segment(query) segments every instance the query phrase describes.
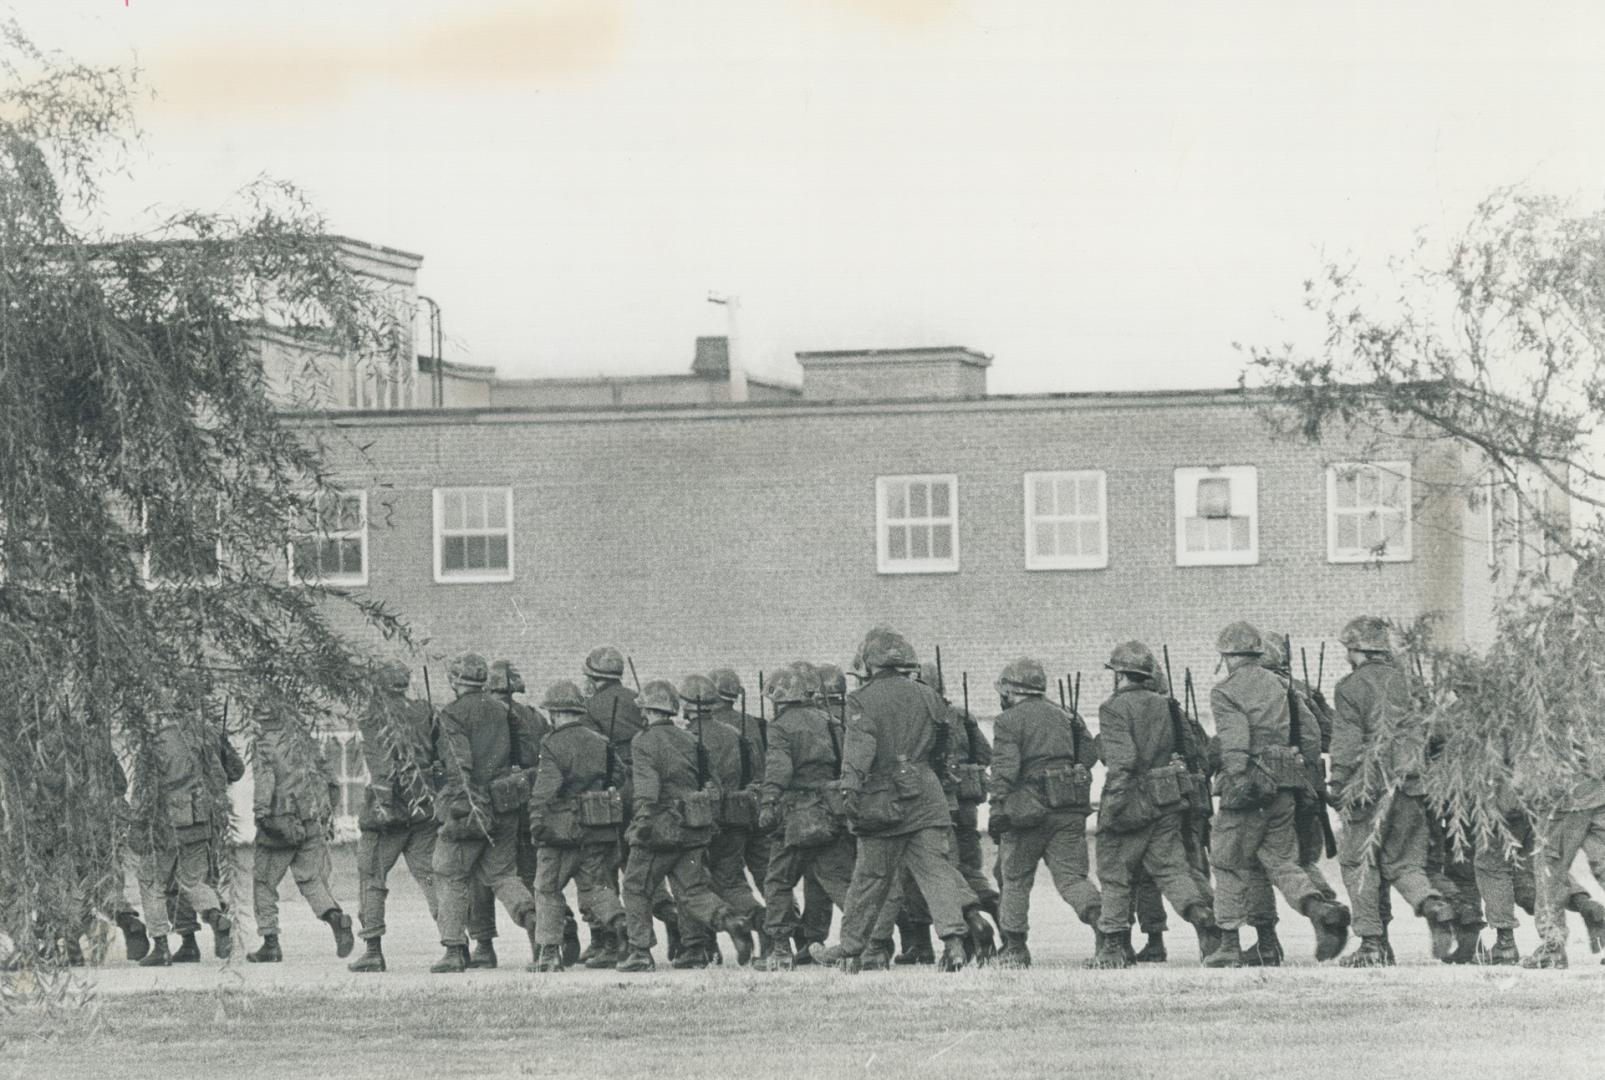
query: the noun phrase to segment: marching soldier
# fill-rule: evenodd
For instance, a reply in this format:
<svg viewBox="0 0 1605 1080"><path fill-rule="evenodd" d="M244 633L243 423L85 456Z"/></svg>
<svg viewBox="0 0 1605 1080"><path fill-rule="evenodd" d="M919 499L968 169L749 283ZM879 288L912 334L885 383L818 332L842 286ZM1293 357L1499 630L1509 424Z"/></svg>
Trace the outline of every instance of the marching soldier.
<svg viewBox="0 0 1605 1080"><path fill-rule="evenodd" d="M829 891L815 878L804 875L802 883L803 903L791 937L796 947L795 960L796 967L813 964L810 946L816 943L823 945L829 938L835 911L840 905L833 902ZM827 663L814 666L821 683L820 708L832 718L840 734L845 720L846 696L846 677L843 669L836 665ZM856 855L856 846L849 831L846 839ZM934 954L923 962L934 963ZM929 939L927 934L927 953L929 953Z"/></svg>
<svg viewBox="0 0 1605 1080"><path fill-rule="evenodd" d="M849 718L845 743L843 776L848 819L859 839L857 860L843 915L839 945L811 948L815 961L857 970L880 912L901 870L907 866L930 908L936 929L945 944L940 968L954 972L966 964L965 938L990 943L993 934L976 907L966 908L974 896L950 856L951 823L939 775L946 767L946 746L952 734L939 699L930 689L900 675L899 666L914 656L906 640L894 632L876 630L867 637L861 650L870 681L848 697Z"/></svg>
<svg viewBox="0 0 1605 1080"><path fill-rule="evenodd" d="M1091 768L1098 761L1091 735L1079 717L1045 702L1046 677L1039 661L1023 657L1007 665L996 685L1003 711L995 721L989 832L1000 844L999 864L1002 883L1000 927L1004 944L997 960L1002 967L1030 967L1028 911L1038 863L1045 863L1062 898L1096 934L1103 906L1099 891L1088 879L1086 820L1090 812Z"/></svg>
<svg viewBox="0 0 1605 1080"><path fill-rule="evenodd" d="M281 962L278 915L278 885L289 871L315 915L330 926L339 958L347 957L353 949L352 920L338 905L329 888L329 861L326 842L340 788L332 769L308 730L274 712L259 716L259 732L253 748L254 807L256 830L253 867L253 901L262 946L245 957L251 963Z"/></svg>
<svg viewBox="0 0 1605 1080"><path fill-rule="evenodd" d="M450 678L456 699L440 711L438 753L445 771L445 785L436 797L436 814L441 823L436 843L434 866L438 901L440 939L447 952L430 968L433 973L460 973L469 967L467 927L472 883L487 884L518 925L528 931L534 953L534 899L517 875L517 833L529 799L528 771L537 763L534 733L521 730L514 715L484 691L489 667L481 655L464 652L452 662Z"/></svg>
<svg viewBox="0 0 1605 1080"><path fill-rule="evenodd" d="M830 905L845 906L854 865L854 842L832 803L839 786L843 734L833 716L809 705L803 678L797 671L782 669L765 690L775 706L764 777L760 784L761 826L773 831L772 853L765 881L766 935L771 944L769 970L785 970L793 967L792 941L800 919L792 896L799 881L810 882L825 895L827 935Z"/></svg>
<svg viewBox="0 0 1605 1080"><path fill-rule="evenodd" d="M985 771L974 771L970 783L957 782L949 785L949 804L955 832L957 861L962 874L977 897L982 909L995 920L999 917L1000 894L989 879L983 867L978 820L978 806L986 800ZM944 685L941 671L934 662L927 662L920 667L920 680L936 692L946 709L952 730L950 757L956 775L963 769L985 770L992 764L993 750L972 714L965 709L953 705Z"/></svg>
<svg viewBox="0 0 1605 1080"><path fill-rule="evenodd" d="M739 677L731 668L719 668L708 674L717 689L719 700L711 719L735 729L747 745L748 773L746 787L752 794L750 805L757 805L756 795L765 771L768 743L767 724L759 717L751 716L739 707L745 692ZM725 842L733 844L737 836L741 841L740 860L755 886L762 893L771 856L771 837L762 827L731 828L732 839ZM772 946L766 933L759 929L759 959L767 957ZM767 923L764 915L757 915L759 927Z"/></svg>
<svg viewBox="0 0 1605 1080"><path fill-rule="evenodd" d="M625 919L610 866L610 853L615 853L622 820L621 772L607 740L583 723L587 713L584 698L572 681L558 681L547 690L543 703L554 725L544 741L529 808L530 830L538 846L536 867L535 972L557 972L569 965L564 955L565 926L571 922L562 893L570 881L576 882L581 912L595 923L609 928L612 940L625 941Z"/></svg>
<svg viewBox="0 0 1605 1080"><path fill-rule="evenodd" d="M202 715L181 720L176 714L165 717L135 764L135 824L130 837L131 847L140 854L139 883L151 948L139 966L169 966L173 961L167 941L171 926L166 897L170 883L176 883L177 892L214 932L214 953L220 960L230 957L232 922L218 892L212 845L227 827L226 787L243 776L244 764L221 731L215 731Z"/></svg>
<svg viewBox="0 0 1605 1080"><path fill-rule="evenodd" d="M1216 950L1220 937L1207 895L1200 891L1188 864L1181 834L1187 796L1181 785L1190 783L1167 700L1152 688L1155 667L1152 651L1136 640L1116 647L1106 667L1115 672L1115 693L1100 706L1100 751L1107 770L1099 811L1096 857L1102 904L1097 928L1102 934L1090 967L1125 968L1136 962L1130 944L1133 879L1139 867L1158 886L1165 898L1196 930L1201 954L1207 958Z"/></svg>
<svg viewBox="0 0 1605 1080"><path fill-rule="evenodd" d="M1412 720L1410 690L1403 672L1394 664L1388 624L1376 617L1360 616L1344 627L1342 638L1352 669L1335 687L1329 798L1341 809L1340 866L1353 914L1353 929L1362 937L1358 950L1339 961L1345 966L1381 966L1393 963L1385 942L1380 900L1385 884L1395 888L1432 929L1433 957L1443 959L1452 950L1454 910L1426 876L1428 832L1421 771L1425 764L1425 737Z"/></svg>
<svg viewBox="0 0 1605 1080"><path fill-rule="evenodd" d="M425 898L432 920L439 918L433 864L437 829L428 779L434 755L434 717L428 704L405 697L411 681L406 665L392 662L380 669L380 688L359 722L362 749L369 777L359 821L358 857L360 938L365 942L365 952L349 966L351 971L377 973L387 970L381 942L385 934L388 876L402 856Z"/></svg>
<svg viewBox="0 0 1605 1080"><path fill-rule="evenodd" d="M646 724L631 748L635 810L626 836L631 849L624 877L623 899L630 953L617 967L622 972L650 971L656 967L651 953L653 897L666 881L683 915L731 935L739 964L746 965L752 957L751 928L713 891L706 865L706 851L716 821L718 788L700 774L696 739L673 722L681 704L671 683L659 679L646 685L640 698Z"/></svg>
<svg viewBox="0 0 1605 1080"><path fill-rule="evenodd" d="M633 738L642 730L644 722L635 692L621 685L626 666L623 654L613 646L602 646L590 651L582 666L587 702L587 721L591 728L611 741L619 765L624 771L626 781L624 792L626 820L630 815L630 781ZM589 943L579 962L590 966L592 960L600 961L625 955L628 942L611 940L608 926L591 922ZM662 905L659 910L669 918L670 953L678 954L679 936L670 905ZM621 846L609 861L609 873L617 889L624 853Z"/></svg>
<svg viewBox="0 0 1605 1080"><path fill-rule="evenodd" d="M1534 870L1536 879L1536 921L1541 940L1539 948L1522 962L1523 968L1567 968L1565 909L1573 889L1568 872L1579 854L1584 854L1596 882L1605 885L1605 771L1580 761L1577 776L1537 827L1538 839ZM1593 952L1600 952L1601 940L1586 913L1584 922L1590 922L1590 945Z"/></svg>

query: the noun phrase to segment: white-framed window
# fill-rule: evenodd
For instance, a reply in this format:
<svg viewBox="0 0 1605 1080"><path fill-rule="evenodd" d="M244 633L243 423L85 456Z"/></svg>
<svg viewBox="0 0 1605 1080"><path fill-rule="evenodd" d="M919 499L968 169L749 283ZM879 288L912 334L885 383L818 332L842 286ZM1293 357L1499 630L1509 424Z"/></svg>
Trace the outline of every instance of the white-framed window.
<svg viewBox="0 0 1605 1080"><path fill-rule="evenodd" d="M1108 566L1106 477L1103 471L1061 471L1057 472L1029 472L1024 475L1025 537L1026 569L1031 570L1098 569Z"/></svg>
<svg viewBox="0 0 1605 1080"><path fill-rule="evenodd" d="M876 481L877 513L877 566L880 573L931 573L956 572L959 568L959 547L957 523L957 476L949 475L879 476Z"/></svg>
<svg viewBox="0 0 1605 1080"><path fill-rule="evenodd" d="M514 579L513 540L513 493L511 487L434 488L434 558L435 580L441 583L506 582Z"/></svg>
<svg viewBox="0 0 1605 1080"><path fill-rule="evenodd" d="M354 823L363 808L366 789L370 776L362 749L361 735L354 731L329 732L324 736L322 750L335 775L339 790L338 804L333 809L335 820L340 823Z"/></svg>
<svg viewBox="0 0 1605 1080"><path fill-rule="evenodd" d="M368 584L368 528L366 492L325 491L316 496L316 506L311 508L310 519L297 522L287 555L292 580L301 583L360 586Z"/></svg>
<svg viewBox="0 0 1605 1080"><path fill-rule="evenodd" d="M1410 462L1383 462L1379 463L1336 463L1327 468L1328 560L1335 563L1394 562L1411 560L1413 506Z"/></svg>
<svg viewBox="0 0 1605 1080"><path fill-rule="evenodd" d="M1252 565L1258 561L1257 470L1254 466L1178 467L1174 473L1176 536L1176 561L1178 566L1226 565Z"/></svg>
<svg viewBox="0 0 1605 1080"><path fill-rule="evenodd" d="M224 553L222 535L222 506L219 500L214 503L212 514L216 527L211 537L171 537L151 530L151 514L148 504L141 502L139 508L142 539L141 571L145 586L152 588L167 588L188 585L216 586L220 584ZM197 507L196 521L204 520L205 511Z"/></svg>
<svg viewBox="0 0 1605 1080"><path fill-rule="evenodd" d="M1553 488L1538 470L1525 464L1517 468L1514 481L1497 475L1488 480L1487 505L1489 546L1487 564L1498 572L1513 576L1536 571L1548 571L1556 545L1549 533L1557 527L1551 497Z"/></svg>

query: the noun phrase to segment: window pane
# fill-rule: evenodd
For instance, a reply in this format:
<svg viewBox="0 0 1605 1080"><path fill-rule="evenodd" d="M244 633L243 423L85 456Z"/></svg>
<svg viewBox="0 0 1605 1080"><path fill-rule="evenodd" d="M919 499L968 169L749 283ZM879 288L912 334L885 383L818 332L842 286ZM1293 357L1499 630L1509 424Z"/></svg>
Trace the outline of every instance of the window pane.
<svg viewBox="0 0 1605 1080"><path fill-rule="evenodd" d="M339 503L340 512L338 526L340 531L350 532L359 531L362 526L362 502L360 496L344 496Z"/></svg>
<svg viewBox="0 0 1605 1080"><path fill-rule="evenodd" d="M1037 479L1032 483L1033 495L1033 513L1039 516L1051 516L1056 512L1055 485L1053 481L1046 479Z"/></svg>
<svg viewBox="0 0 1605 1080"><path fill-rule="evenodd" d="M363 550L360 540L350 539L340 541L340 554L338 565L341 573L353 575L361 575L364 569L363 564Z"/></svg>
<svg viewBox="0 0 1605 1080"><path fill-rule="evenodd" d="M486 493L486 519L490 528L504 529L507 524L507 497L505 492L499 492Z"/></svg>
<svg viewBox="0 0 1605 1080"><path fill-rule="evenodd" d="M950 516L950 500L951 494L949 486L946 482L937 482L930 485L930 493L932 509L932 516L938 518L946 518Z"/></svg>
<svg viewBox="0 0 1605 1080"><path fill-rule="evenodd" d="M909 526L910 542L910 557L914 559L926 559L930 557L930 526Z"/></svg>
<svg viewBox="0 0 1605 1080"><path fill-rule="evenodd" d="M1379 497L1379 487L1377 470L1373 467L1367 467L1359 471L1357 486L1357 505L1364 507L1372 507L1377 504Z"/></svg>
<svg viewBox="0 0 1605 1080"><path fill-rule="evenodd" d="M1407 493L1404 476L1391 471L1383 474L1381 481L1380 505L1390 509L1403 510L1407 508Z"/></svg>
<svg viewBox="0 0 1605 1080"><path fill-rule="evenodd" d="M1357 496L1356 480L1353 470L1342 469L1336 471L1334 478L1334 506L1339 509L1349 509L1355 507Z"/></svg>
<svg viewBox="0 0 1605 1080"><path fill-rule="evenodd" d="M1336 515L1335 526L1336 545L1339 551L1352 551L1358 548L1360 543L1358 520L1357 515L1350 513L1341 513Z"/></svg>
<svg viewBox="0 0 1605 1080"><path fill-rule="evenodd" d="M1197 491L1197 512L1200 517L1209 518L1228 518L1231 514L1231 486L1228 478L1213 477L1199 480Z"/></svg>
<svg viewBox="0 0 1605 1080"><path fill-rule="evenodd" d="M948 559L952 557L952 525L936 525L931 532L931 545L933 558Z"/></svg>
<svg viewBox="0 0 1605 1080"><path fill-rule="evenodd" d="M888 483L885 490L886 506L886 517L890 520L902 519L907 517L907 485L900 483Z"/></svg>
<svg viewBox="0 0 1605 1080"><path fill-rule="evenodd" d="M1250 547L1250 519L1246 517L1234 517L1229 520L1231 528L1230 550L1239 551L1248 551Z"/></svg>
<svg viewBox="0 0 1605 1080"><path fill-rule="evenodd" d="M1043 556L1053 556L1058 554L1058 546L1056 540L1056 529L1052 523L1039 523L1033 527L1033 532L1036 554Z"/></svg>
<svg viewBox="0 0 1605 1080"><path fill-rule="evenodd" d="M906 560L908 556L908 528L904 526L891 526L888 530L887 548L888 558L895 560Z"/></svg>
<svg viewBox="0 0 1605 1080"><path fill-rule="evenodd" d="M1090 520L1081 522L1080 529L1080 537L1079 554L1086 556L1100 556L1102 552L1102 530L1099 520Z"/></svg>
<svg viewBox="0 0 1605 1080"><path fill-rule="evenodd" d="M506 535L497 535L489 538L488 547L488 567L496 569L505 570L509 567L508 552L508 539Z"/></svg>
<svg viewBox="0 0 1605 1080"><path fill-rule="evenodd" d="M466 569L465 539L461 537L445 537L442 543L442 570L447 571L460 571Z"/></svg>
<svg viewBox="0 0 1605 1080"><path fill-rule="evenodd" d="M314 544L306 543L297 543L294 548L294 567L297 577L306 580L314 579L317 575L317 549Z"/></svg>
<svg viewBox="0 0 1605 1080"><path fill-rule="evenodd" d="M1079 482L1081 512L1085 514L1101 514L1101 508L1099 496L1099 482L1096 476L1089 475L1081 478Z"/></svg>
<svg viewBox="0 0 1605 1080"><path fill-rule="evenodd" d="M1365 514L1360 520L1360 546L1368 552L1372 552L1381 544L1383 537L1380 519L1374 514Z"/></svg>
<svg viewBox="0 0 1605 1080"><path fill-rule="evenodd" d="M465 538L465 563L468 568L475 569L484 569L487 565L487 538L483 536L470 536Z"/></svg>
<svg viewBox="0 0 1605 1080"><path fill-rule="evenodd" d="M909 488L909 518L914 519L923 519L929 517L929 502L930 486L924 483L910 483Z"/></svg>

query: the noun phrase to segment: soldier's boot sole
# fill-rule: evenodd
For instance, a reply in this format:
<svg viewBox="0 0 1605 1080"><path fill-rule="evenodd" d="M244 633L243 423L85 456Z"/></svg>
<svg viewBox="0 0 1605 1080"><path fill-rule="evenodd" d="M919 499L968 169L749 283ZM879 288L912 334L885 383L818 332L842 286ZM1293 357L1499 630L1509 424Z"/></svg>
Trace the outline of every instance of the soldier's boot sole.
<svg viewBox="0 0 1605 1080"><path fill-rule="evenodd" d="M117 921L125 941L125 956L129 961L137 962L149 953L150 943L144 923L134 913L128 912L119 916Z"/></svg>
<svg viewBox="0 0 1605 1080"><path fill-rule="evenodd" d="M265 943L259 949L246 955L247 962L258 964L282 962L283 957L281 949L276 945L270 946Z"/></svg>
<svg viewBox="0 0 1605 1080"><path fill-rule="evenodd" d="M493 943L488 939L477 942L467 961L467 967L471 969L496 969L499 962Z"/></svg>
<svg viewBox="0 0 1605 1080"><path fill-rule="evenodd" d="M167 939L164 935L154 939L151 951L137 963L142 967L152 967L171 966L173 961L169 952Z"/></svg>
<svg viewBox="0 0 1605 1080"><path fill-rule="evenodd" d="M1142 949L1136 952L1133 958L1137 964L1168 963L1168 952L1162 938L1156 934L1150 934L1147 942Z"/></svg>
<svg viewBox="0 0 1605 1080"><path fill-rule="evenodd" d="M973 952L974 961L979 966L989 963L996 955L997 949L992 927L978 909L973 909L964 916L968 928L967 943L970 947L966 953Z"/></svg>
<svg viewBox="0 0 1605 1080"><path fill-rule="evenodd" d="M355 939L352 929L353 924L350 915L337 908L323 914L322 918L330 927L335 943L337 957L343 959L349 956L355 947Z"/></svg>
<svg viewBox="0 0 1605 1080"><path fill-rule="evenodd" d="M727 921L725 929L733 944L737 965L743 967L750 965L754 952L753 935L744 917L733 917Z"/></svg>
<svg viewBox="0 0 1605 1080"><path fill-rule="evenodd" d="M354 973L383 973L387 971L385 957L375 941L367 949L362 956L348 966L348 970Z"/></svg>
<svg viewBox="0 0 1605 1080"><path fill-rule="evenodd" d="M1349 940L1350 914L1348 908L1328 901L1324 906L1323 913L1312 920L1316 935L1317 944L1315 956L1317 962L1325 962L1341 956Z"/></svg>

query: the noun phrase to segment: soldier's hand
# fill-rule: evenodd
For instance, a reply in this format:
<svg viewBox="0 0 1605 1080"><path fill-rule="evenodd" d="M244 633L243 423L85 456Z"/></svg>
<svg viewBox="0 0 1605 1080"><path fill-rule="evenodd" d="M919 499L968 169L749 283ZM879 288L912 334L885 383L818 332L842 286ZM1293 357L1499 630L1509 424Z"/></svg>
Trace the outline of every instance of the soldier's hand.
<svg viewBox="0 0 1605 1080"><path fill-rule="evenodd" d="M993 813L989 815L987 832L994 841L1000 840L1005 833L1010 830L1012 824L1008 816L1002 813Z"/></svg>
<svg viewBox="0 0 1605 1080"><path fill-rule="evenodd" d="M759 820L759 829L764 832L771 832L780 824L780 816L777 805L765 805L760 811Z"/></svg>

